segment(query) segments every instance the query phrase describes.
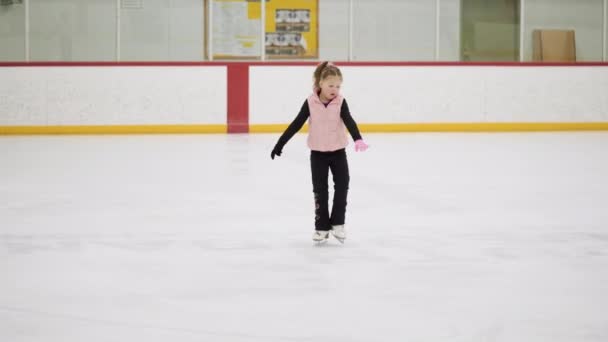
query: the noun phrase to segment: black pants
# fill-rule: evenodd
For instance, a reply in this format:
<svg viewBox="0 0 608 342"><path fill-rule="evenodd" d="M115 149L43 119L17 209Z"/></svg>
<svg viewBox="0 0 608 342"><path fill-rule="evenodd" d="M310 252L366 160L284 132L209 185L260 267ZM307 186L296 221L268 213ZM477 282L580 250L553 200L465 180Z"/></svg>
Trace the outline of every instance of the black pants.
<svg viewBox="0 0 608 342"><path fill-rule="evenodd" d="M313 189L315 202L315 230L330 230L332 225L344 225L347 200L347 195L350 178L345 148L332 152L325 152L311 151L311 165ZM332 211L330 216L328 208L328 171L331 170L334 184L334 194Z"/></svg>

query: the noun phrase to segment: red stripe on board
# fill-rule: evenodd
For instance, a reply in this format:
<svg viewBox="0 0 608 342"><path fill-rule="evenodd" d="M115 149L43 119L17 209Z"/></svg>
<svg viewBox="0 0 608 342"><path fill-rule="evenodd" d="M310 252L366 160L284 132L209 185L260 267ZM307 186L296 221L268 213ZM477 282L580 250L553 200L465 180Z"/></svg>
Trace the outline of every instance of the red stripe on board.
<svg viewBox="0 0 608 342"><path fill-rule="evenodd" d="M228 133L248 133L249 129L249 101L248 97L249 93L249 65L245 63L233 63L227 65L227 125Z"/></svg>
<svg viewBox="0 0 608 342"><path fill-rule="evenodd" d="M397 62L383 62L363 61L359 62L331 61L338 66L369 66L380 67L385 66L389 67L394 66L420 66L437 67L446 66L469 67L473 66L520 67L553 67L557 66L562 67L608 67L608 62L580 62L572 63L550 62L437 62L431 61L427 62L423 61ZM313 66L318 65L321 61L311 62L306 62L303 61L299 62L248 62L248 66Z"/></svg>
<svg viewBox="0 0 608 342"><path fill-rule="evenodd" d="M0 67L169 67L176 66L174 67L197 66L225 66L230 63L222 62L204 61L180 62L162 62L164 61L152 62L139 61L129 62L113 62L94 61L90 62L0 62Z"/></svg>
<svg viewBox="0 0 608 342"><path fill-rule="evenodd" d="M178 67L187 66L231 66L235 65L246 66L315 66L321 61L277 61L259 62L211 61L171 62L164 62L160 61L158 62L0 62L0 67L141 67L169 67L174 66ZM363 61L359 62L333 61L336 65L343 66L427 66L431 67L448 66L457 66L461 67L474 66L521 67L553 67L557 66L564 67L608 67L608 62L580 62L570 63L548 62L425 62L421 61L403 62L367 62Z"/></svg>

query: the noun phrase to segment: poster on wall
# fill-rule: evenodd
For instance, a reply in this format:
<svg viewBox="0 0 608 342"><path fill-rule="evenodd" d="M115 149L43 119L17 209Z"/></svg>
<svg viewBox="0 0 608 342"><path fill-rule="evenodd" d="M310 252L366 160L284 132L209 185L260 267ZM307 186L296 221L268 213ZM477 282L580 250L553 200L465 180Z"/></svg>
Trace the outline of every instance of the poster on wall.
<svg viewBox="0 0 608 342"><path fill-rule="evenodd" d="M273 59L288 58L296 58L300 59L311 58L318 58L318 0L269 0L266 5L266 25L265 50L268 57Z"/></svg>
<svg viewBox="0 0 608 342"><path fill-rule="evenodd" d="M318 0L266 0L265 10L265 52L268 59L297 59L318 58ZM244 59L251 58L256 59L260 57L261 15L261 5L260 0L212 0L212 47L214 59L226 59L235 58Z"/></svg>
<svg viewBox="0 0 608 342"><path fill-rule="evenodd" d="M256 58L260 56L260 36L261 32L260 23L261 17L256 15L251 2L246 0L209 0L213 2L211 7L212 13L212 50L214 59L239 58Z"/></svg>

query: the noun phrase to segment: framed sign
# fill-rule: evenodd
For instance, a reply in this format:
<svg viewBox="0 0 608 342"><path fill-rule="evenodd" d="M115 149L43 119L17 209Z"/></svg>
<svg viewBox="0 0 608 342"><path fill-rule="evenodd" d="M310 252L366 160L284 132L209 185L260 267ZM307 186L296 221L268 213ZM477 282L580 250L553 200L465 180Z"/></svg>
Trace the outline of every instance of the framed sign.
<svg viewBox="0 0 608 342"><path fill-rule="evenodd" d="M265 53L269 59L296 59L318 58L318 0L266 0L265 9ZM213 59L259 59L261 48L261 0L205 0L211 2L211 9L212 25L206 28L211 31ZM210 18L207 13L206 18Z"/></svg>
<svg viewBox="0 0 608 342"><path fill-rule="evenodd" d="M266 5L266 27L265 47L266 55L271 59L294 58L318 58L318 0L269 0Z"/></svg>

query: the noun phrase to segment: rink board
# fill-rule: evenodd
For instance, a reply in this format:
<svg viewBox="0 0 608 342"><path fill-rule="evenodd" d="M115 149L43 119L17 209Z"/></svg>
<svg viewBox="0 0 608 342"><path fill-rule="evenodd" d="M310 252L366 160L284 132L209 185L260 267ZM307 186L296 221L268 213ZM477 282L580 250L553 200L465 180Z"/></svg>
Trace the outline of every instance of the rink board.
<svg viewBox="0 0 608 342"><path fill-rule="evenodd" d="M316 63L304 62L285 63L239 62L193 62L185 63L0 63L0 134L112 134L281 132L295 117L311 89L311 76ZM347 100L352 114L363 132L440 132L608 130L608 63L559 64L505 63L500 64L428 63L338 63L344 75L342 93Z"/></svg>
<svg viewBox="0 0 608 342"><path fill-rule="evenodd" d="M174 66L136 66L132 67L118 66L59 66L43 67L0 67L0 97L0 127L5 131L15 131L22 125L24 131L33 132L37 126L42 130L49 129L73 132L88 131L93 132L126 130L130 127L137 131L149 126L165 126L168 131L174 131L176 125L226 125L227 83L225 66L188 67Z"/></svg>

